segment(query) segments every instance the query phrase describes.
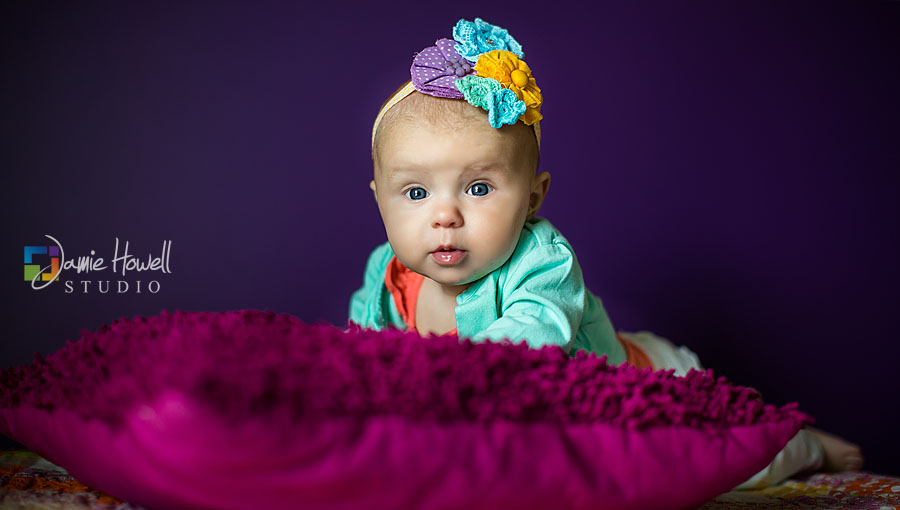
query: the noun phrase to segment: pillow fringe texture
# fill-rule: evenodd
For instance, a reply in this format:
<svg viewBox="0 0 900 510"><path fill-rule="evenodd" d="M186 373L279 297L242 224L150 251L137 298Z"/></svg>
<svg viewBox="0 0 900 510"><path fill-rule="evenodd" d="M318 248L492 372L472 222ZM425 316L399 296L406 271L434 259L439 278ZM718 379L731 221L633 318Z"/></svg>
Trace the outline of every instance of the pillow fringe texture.
<svg viewBox="0 0 900 510"><path fill-rule="evenodd" d="M36 352L33 363L0 371L0 408L11 409L26 406L49 410L61 405L87 419L99 419L113 426L120 425L122 411L151 400L167 389L180 391L232 421L262 415L278 419L322 419L337 416L397 415L412 419L446 422L507 420L517 422L606 423L632 429L671 425L710 429L794 419L800 422L814 422L794 402L778 407L763 402L757 390L732 384L724 377L715 377L712 370L690 371L684 378L673 375L674 370L639 370L629 365L607 366L606 357L580 352L572 358L555 345L536 349L509 341L477 343L452 336L426 337L393 329L379 331L363 329L353 324L346 330L327 324L307 324L293 316L253 310L225 312L162 312L159 316L116 320L95 332L83 331L81 338L45 358Z"/></svg>

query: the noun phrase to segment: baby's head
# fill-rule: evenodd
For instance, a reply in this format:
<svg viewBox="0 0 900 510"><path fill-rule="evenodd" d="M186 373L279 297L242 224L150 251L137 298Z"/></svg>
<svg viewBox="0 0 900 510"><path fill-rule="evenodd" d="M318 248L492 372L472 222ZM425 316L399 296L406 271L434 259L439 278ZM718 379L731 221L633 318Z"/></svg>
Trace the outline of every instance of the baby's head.
<svg viewBox="0 0 900 510"><path fill-rule="evenodd" d="M540 96L529 69L520 60L511 64L514 74L517 64L527 70L530 83L513 74L510 81L507 61L506 81L523 85L513 90L494 86L481 76L487 67L482 56L472 70L456 64L455 70L439 57L449 52L463 62L456 52L448 50L444 38L438 45L417 54L412 70L414 92L411 86L401 87L382 110L373 130L372 150L374 179L371 184L391 247L401 264L445 286L466 286L498 268L509 259L515 248L525 221L537 213L548 190L550 177L547 172L538 173ZM430 87L417 83L417 70L442 71L441 78L456 88L435 90L433 78ZM464 86L455 86L455 80L473 85L482 89L473 91ZM525 114L526 103L518 98L523 91L532 104ZM435 56L426 51L439 48L445 50ZM492 29L495 41L498 28L476 20ZM533 97L528 94L536 90L538 101L535 108ZM494 102L487 109L483 104L490 100L492 93ZM472 44L478 44L476 28ZM509 52L495 53L502 57ZM527 126L523 119L532 120Z"/></svg>

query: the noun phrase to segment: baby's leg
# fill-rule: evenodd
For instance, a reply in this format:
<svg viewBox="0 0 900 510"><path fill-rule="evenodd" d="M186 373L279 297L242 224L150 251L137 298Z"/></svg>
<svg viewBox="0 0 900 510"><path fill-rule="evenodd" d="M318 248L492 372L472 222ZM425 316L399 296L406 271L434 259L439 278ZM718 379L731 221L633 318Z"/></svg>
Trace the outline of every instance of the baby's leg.
<svg viewBox="0 0 900 510"><path fill-rule="evenodd" d="M848 442L836 436L812 427L807 427L807 430L820 441L824 449L824 462L823 469L828 472L835 472L856 470L860 470L863 466L863 457L859 446Z"/></svg>
<svg viewBox="0 0 900 510"><path fill-rule="evenodd" d="M853 465L846 459L854 459L852 448L848 450L845 445L853 446L833 436L829 447L825 445L826 441L822 440L815 429L801 429L776 456L768 466L742 484L737 488L755 488L776 484L799 472L824 468L830 470L829 455L842 460L841 465ZM646 331L635 333L619 332L620 336L637 345L646 353L655 369L675 369L675 375L684 376L690 369L703 370L697 355L685 346L676 346L669 341ZM857 448L855 453L859 455L859 462L861 466L861 456Z"/></svg>
<svg viewBox="0 0 900 510"><path fill-rule="evenodd" d="M809 471L837 472L862 469L863 459L859 446L848 442L836 436L811 427L805 427L794 437L767 467L736 488L740 489L761 488L778 483L800 472Z"/></svg>
<svg viewBox="0 0 900 510"><path fill-rule="evenodd" d="M779 483L795 474L805 471L815 471L823 467L825 455L823 445L808 429L804 428L797 433L765 468L746 481L736 487L736 489L745 489L762 488Z"/></svg>

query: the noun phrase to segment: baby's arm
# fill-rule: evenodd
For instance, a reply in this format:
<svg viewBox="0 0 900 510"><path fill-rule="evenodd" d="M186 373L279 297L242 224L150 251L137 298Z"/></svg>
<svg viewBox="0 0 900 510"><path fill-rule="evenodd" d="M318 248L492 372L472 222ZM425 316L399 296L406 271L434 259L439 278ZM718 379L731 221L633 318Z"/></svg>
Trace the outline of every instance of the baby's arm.
<svg viewBox="0 0 900 510"><path fill-rule="evenodd" d="M581 271L570 248L563 244L554 242L532 248L518 260L511 261L509 271L499 290L501 294L499 316L490 326L471 337L476 340L490 339L496 341L507 338L517 343L524 339L530 347L538 348L547 345L557 345L566 349L574 339L584 311L585 288Z"/></svg>
<svg viewBox="0 0 900 510"><path fill-rule="evenodd" d="M389 243L386 242L373 250L368 259L364 273L363 286L351 295L349 311L349 321L356 323L366 328L379 328L381 325L373 312L376 308L372 306L371 300L378 299L385 276L385 269L393 254Z"/></svg>

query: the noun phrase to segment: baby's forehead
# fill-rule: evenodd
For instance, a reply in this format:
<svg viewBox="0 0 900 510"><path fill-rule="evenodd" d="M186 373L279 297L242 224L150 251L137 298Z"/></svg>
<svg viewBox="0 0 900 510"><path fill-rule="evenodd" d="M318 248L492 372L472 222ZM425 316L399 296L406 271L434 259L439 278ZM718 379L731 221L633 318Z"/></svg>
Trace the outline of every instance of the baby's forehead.
<svg viewBox="0 0 900 510"><path fill-rule="evenodd" d="M497 144L507 144L516 140L516 128L512 126L505 126L499 129L491 127L485 111L471 105L465 101L454 99L438 98L415 92L402 100L387 111L379 126L376 136L376 144L380 145L380 139L386 139L396 131L401 131L408 136L410 131L418 133L424 132L438 136L449 136L456 135L476 137Z"/></svg>
<svg viewBox="0 0 900 510"><path fill-rule="evenodd" d="M467 139L456 137L444 139L426 136L420 131L410 138L401 137L394 143L387 143L379 155L375 173L389 179L402 179L414 177L437 177L463 180L471 178L488 176L505 180L521 175L518 159L511 151L489 144L483 144L467 148L461 142Z"/></svg>
<svg viewBox="0 0 900 510"><path fill-rule="evenodd" d="M396 104L387 111L378 128L375 141L376 171L380 163L392 165L406 165L410 160L425 159L429 154L429 149L442 150L450 157L475 161L500 160L499 166L521 166L524 158L526 166L533 166L530 161L536 158L537 147L531 127L520 123L495 128L491 127L485 111L461 100L440 98L414 92Z"/></svg>
<svg viewBox="0 0 900 510"><path fill-rule="evenodd" d="M417 122L426 123L437 127L462 128L473 123L487 122L487 114L481 109L475 107L464 101L453 99L432 97L418 92L414 92L399 102L387 111L379 127L379 131L392 124L404 122Z"/></svg>
<svg viewBox="0 0 900 510"><path fill-rule="evenodd" d="M384 146L399 145L406 143L435 143L449 140L461 145L457 145L457 152L464 153L468 150L473 150L478 146L489 146L493 150L513 150L516 143L516 135L510 130L500 130L490 127L486 120L482 122L479 118L447 117L437 120L420 115L410 115L392 119L391 124L385 132L381 141Z"/></svg>

